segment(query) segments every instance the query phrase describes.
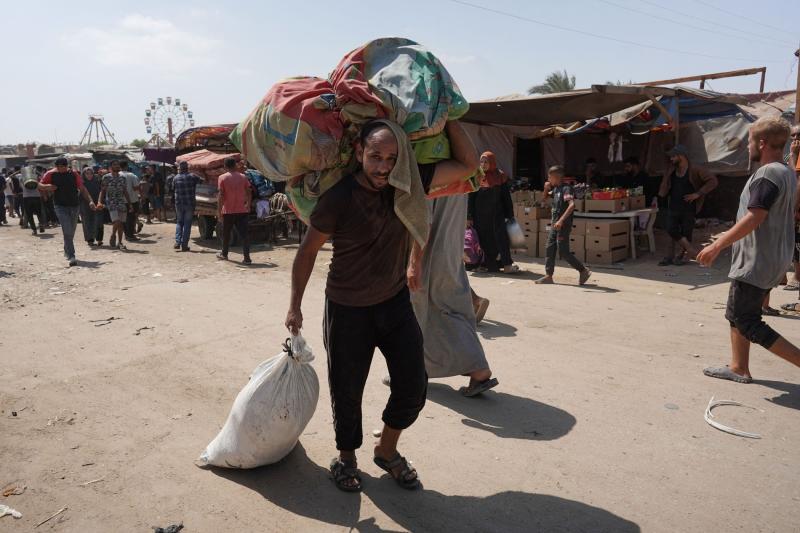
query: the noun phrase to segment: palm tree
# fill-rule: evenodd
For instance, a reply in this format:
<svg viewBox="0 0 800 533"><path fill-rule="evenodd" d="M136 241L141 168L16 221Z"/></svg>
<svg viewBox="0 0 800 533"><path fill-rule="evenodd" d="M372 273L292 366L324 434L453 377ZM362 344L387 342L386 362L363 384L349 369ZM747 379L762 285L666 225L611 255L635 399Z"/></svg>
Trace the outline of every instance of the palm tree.
<svg viewBox="0 0 800 533"><path fill-rule="evenodd" d="M575 76L569 76L566 70L561 71L563 72L555 71L547 76L543 84L532 86L528 91L529 94L550 94L570 91L574 89L576 84L576 80Z"/></svg>

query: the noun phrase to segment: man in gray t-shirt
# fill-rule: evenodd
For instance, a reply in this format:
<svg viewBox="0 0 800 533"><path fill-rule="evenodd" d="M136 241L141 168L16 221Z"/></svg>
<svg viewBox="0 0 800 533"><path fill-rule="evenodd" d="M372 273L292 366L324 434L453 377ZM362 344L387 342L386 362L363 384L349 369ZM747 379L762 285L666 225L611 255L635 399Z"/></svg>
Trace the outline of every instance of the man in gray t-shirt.
<svg viewBox="0 0 800 533"><path fill-rule="evenodd" d="M725 247L733 246L731 268L729 276L732 280L725 316L731 327L732 360L729 366L703 369L707 376L743 383L753 382L749 367L750 344L754 342L792 363L800 367L800 349L790 343L762 320L762 304L766 295L780 282L791 260L794 243L794 215L797 178L794 172L783 163L783 151L790 134L789 125L784 120L775 118L761 118L750 127L749 148L751 161L760 166L747 182L741 194L736 224L713 243L703 249L696 260L706 266L710 266Z"/></svg>

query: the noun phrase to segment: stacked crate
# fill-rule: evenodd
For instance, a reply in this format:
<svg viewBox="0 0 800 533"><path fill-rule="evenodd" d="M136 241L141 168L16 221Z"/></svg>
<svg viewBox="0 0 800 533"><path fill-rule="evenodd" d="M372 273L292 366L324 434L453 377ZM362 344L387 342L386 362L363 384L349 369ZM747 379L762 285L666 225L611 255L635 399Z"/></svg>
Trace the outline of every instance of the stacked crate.
<svg viewBox="0 0 800 533"><path fill-rule="evenodd" d="M586 233L587 227L586 220L584 219L573 218L572 228L570 236L570 249L577 259L582 262L586 262Z"/></svg>
<svg viewBox="0 0 800 533"><path fill-rule="evenodd" d="M550 218L551 212L550 207L542 207L550 202L545 199L542 191L517 191L512 194L512 200L514 204L514 216L521 228L525 236L525 246L522 250L522 253L531 257L539 257L538 251L539 245L539 231Z"/></svg>
<svg viewBox="0 0 800 533"><path fill-rule="evenodd" d="M629 228L629 222L624 220L596 220L586 219L585 239L586 261L591 264L612 264L628 258L630 241Z"/></svg>

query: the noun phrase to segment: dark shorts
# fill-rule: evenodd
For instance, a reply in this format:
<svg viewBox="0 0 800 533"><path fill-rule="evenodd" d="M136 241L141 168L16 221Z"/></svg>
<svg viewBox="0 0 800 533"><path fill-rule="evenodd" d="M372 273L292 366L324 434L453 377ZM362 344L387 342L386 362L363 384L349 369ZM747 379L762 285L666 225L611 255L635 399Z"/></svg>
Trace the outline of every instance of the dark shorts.
<svg viewBox="0 0 800 533"><path fill-rule="evenodd" d="M151 205L153 209L162 209L163 207L163 198L159 196L155 195L150 195L150 198L149 198Z"/></svg>
<svg viewBox="0 0 800 533"><path fill-rule="evenodd" d="M768 349L776 342L780 335L762 320L762 308L764 299L771 290L763 289L735 279L731 284L726 308L725 317L729 322L731 327L736 329L747 339Z"/></svg>
<svg viewBox="0 0 800 533"><path fill-rule="evenodd" d="M692 212L675 212L671 211L668 213L667 224L667 231L671 238L675 240L680 240L682 237L691 242L695 221L695 214Z"/></svg>

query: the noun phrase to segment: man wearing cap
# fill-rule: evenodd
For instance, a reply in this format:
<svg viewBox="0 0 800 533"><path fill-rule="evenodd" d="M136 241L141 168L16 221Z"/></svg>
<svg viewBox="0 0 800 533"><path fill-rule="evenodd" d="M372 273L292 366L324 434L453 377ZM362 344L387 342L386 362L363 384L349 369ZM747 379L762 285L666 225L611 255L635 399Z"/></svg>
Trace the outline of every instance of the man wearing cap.
<svg viewBox="0 0 800 533"><path fill-rule="evenodd" d="M44 192L52 193L56 215L61 226L64 242L64 253L71 267L77 265L73 240L77 225L80 200L81 194L93 211L96 207L91 197L83 184L80 174L73 170L69 169L67 158L59 157L55 162L55 169L48 170L39 182L38 188Z"/></svg>
<svg viewBox="0 0 800 533"><path fill-rule="evenodd" d="M172 186L174 193L174 203L176 215L176 223L175 242L174 249L177 251L186 252L190 250L188 245L191 229L195 204L196 186L202 182L202 178L189 172L189 167L186 161L179 162L179 173L173 178Z"/></svg>
<svg viewBox="0 0 800 533"><path fill-rule="evenodd" d="M691 164L688 158L688 149L684 146L679 144L667 152L671 165L662 179L658 196L667 200L668 209L667 222L667 231L671 238L668 254L659 264L659 266L676 265L684 265L686 254L693 258L697 253L691 242L696 215L702 208L705 196L717 187L718 183L716 176L701 167Z"/></svg>

